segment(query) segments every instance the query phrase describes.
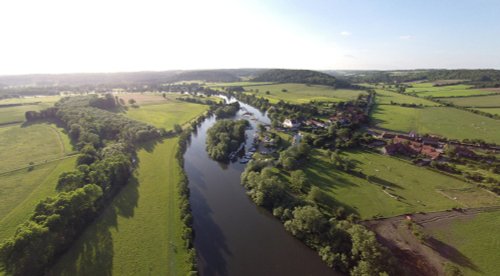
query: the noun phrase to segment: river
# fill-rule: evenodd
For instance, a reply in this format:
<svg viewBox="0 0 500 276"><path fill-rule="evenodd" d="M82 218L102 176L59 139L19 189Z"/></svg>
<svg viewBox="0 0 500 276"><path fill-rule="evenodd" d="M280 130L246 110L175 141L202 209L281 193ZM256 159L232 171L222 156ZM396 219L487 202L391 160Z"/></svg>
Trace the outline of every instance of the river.
<svg viewBox="0 0 500 276"><path fill-rule="evenodd" d="M215 122L215 117L210 117L205 120L192 135L190 143L184 155L185 163L185 169L189 179L190 197L195 235L194 244L198 254L198 267L200 275L339 275L324 264L316 253L286 232L281 222L264 209L256 206L246 194L244 187L240 183L240 176L246 166L238 162L227 164L220 163L210 159L205 151L206 132ZM241 108L234 119L247 118L243 114L248 111L254 114L255 120L250 120L253 129L247 131L247 150L256 130L257 120L264 123L270 123L269 118L258 110L246 104L240 102Z"/></svg>

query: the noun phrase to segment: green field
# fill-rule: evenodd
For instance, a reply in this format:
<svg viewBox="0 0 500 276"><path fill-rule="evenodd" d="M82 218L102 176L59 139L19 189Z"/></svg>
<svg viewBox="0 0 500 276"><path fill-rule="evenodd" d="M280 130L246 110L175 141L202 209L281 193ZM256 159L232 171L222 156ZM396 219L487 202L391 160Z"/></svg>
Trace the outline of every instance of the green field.
<svg viewBox="0 0 500 276"><path fill-rule="evenodd" d="M9 107L1 107L0 110L0 125L14 123L21 123L25 121L25 112L30 111L39 111L48 107L49 107L49 105L43 104L38 104L34 105L25 105Z"/></svg>
<svg viewBox="0 0 500 276"><path fill-rule="evenodd" d="M34 97L30 97L12 98L4 99L0 100L0 105L11 104L33 104L38 103L42 104L51 105L56 102L62 97L60 96L38 96Z"/></svg>
<svg viewBox="0 0 500 276"><path fill-rule="evenodd" d="M441 105L432 101L416 97L406 95L386 90L380 89L375 89L376 93L375 102L379 104L389 104L392 102L400 104L414 104L426 106L437 106Z"/></svg>
<svg viewBox="0 0 500 276"><path fill-rule="evenodd" d="M389 130L405 132L415 131L422 134L426 133L440 135L448 138L461 139L471 139L478 138L490 142L500 143L500 121L454 108L444 107L410 108L391 105L376 105L372 113L372 116L377 127Z"/></svg>
<svg viewBox="0 0 500 276"><path fill-rule="evenodd" d="M465 275L500 275L499 257L500 239L500 235L498 231L500 228L500 211L495 212L481 213L476 215L472 218L459 218L454 220L450 223L441 227L432 229L426 228L426 232L446 244L456 249L459 253L454 257L458 260L454 263L460 266L460 268Z"/></svg>
<svg viewBox="0 0 500 276"><path fill-rule="evenodd" d="M172 129L175 124L182 122L189 122L197 117L208 109L207 105L196 104L178 101L172 101L162 104L154 104L142 106L138 108L130 108L125 115L130 118L152 124L154 126L159 128Z"/></svg>
<svg viewBox="0 0 500 276"><path fill-rule="evenodd" d="M18 225L27 220L33 211L37 203L41 200L49 196L56 194L56 185L58 178L61 173L73 170L76 162L76 155L68 158L51 162L34 167L33 171L22 170L0 175L0 241L13 235Z"/></svg>
<svg viewBox="0 0 500 276"><path fill-rule="evenodd" d="M489 113L495 115L500 115L500 108L474 108L472 109L480 111L482 112Z"/></svg>
<svg viewBox="0 0 500 276"><path fill-rule="evenodd" d="M500 108L500 95L491 95L489 96L467 97L442 99L444 100L458 106L469 107L496 107Z"/></svg>
<svg viewBox="0 0 500 276"><path fill-rule="evenodd" d="M266 98L270 100L270 102L275 103L281 100L293 103L307 103L312 100L323 101L339 102L351 100L355 100L360 94L366 94L366 91L343 89L334 89L328 86L312 85L289 83L284 84L261 85L257 86L246 86L245 90L256 95L257 96ZM265 94L268 90L270 94ZM286 89L286 93L282 91Z"/></svg>
<svg viewBox="0 0 500 276"><path fill-rule="evenodd" d="M419 83L411 85L413 86L406 89L406 93L416 93L420 97L461 97L477 95L484 95L493 94L496 92L479 89L472 89L471 85L458 84L458 85L437 86L433 86L433 83Z"/></svg>
<svg viewBox="0 0 500 276"><path fill-rule="evenodd" d="M178 139L167 140L154 146L149 146L138 152L139 167L136 171L136 177L121 190L104 212L93 224L88 227L66 254L61 257L53 268L50 275L188 275L187 252L184 248L181 236L182 225L178 203L178 196L177 185L180 174L180 168L175 157Z"/></svg>
<svg viewBox="0 0 500 276"><path fill-rule="evenodd" d="M63 157L73 151L68 137L63 133L63 129L57 128L54 124L46 123L40 123L23 127L18 125L0 127L0 173L28 166L30 162L41 163Z"/></svg>
<svg viewBox="0 0 500 276"><path fill-rule="evenodd" d="M209 87L220 87L239 86L243 86L241 87L250 86L263 85L272 84L272 82L257 82L244 81L240 82L227 82L209 83L204 84Z"/></svg>
<svg viewBox="0 0 500 276"><path fill-rule="evenodd" d="M305 170L310 183L321 188L329 197L325 202L329 205L340 205L346 209L359 214L362 219L367 219L376 216L388 217L411 212L447 210L453 207L466 205L472 207L496 205L500 204L500 199L483 190L478 189L477 193L482 196L477 198L463 197L453 200L443 194L440 190L447 189L459 189L469 187L471 185L457 179L420 167L399 159L371 152L361 151L348 153L345 155L354 160L363 173L372 177L370 182L364 177L357 176L335 169L332 165L325 151L316 150L313 155ZM384 191L383 186L388 187Z"/></svg>

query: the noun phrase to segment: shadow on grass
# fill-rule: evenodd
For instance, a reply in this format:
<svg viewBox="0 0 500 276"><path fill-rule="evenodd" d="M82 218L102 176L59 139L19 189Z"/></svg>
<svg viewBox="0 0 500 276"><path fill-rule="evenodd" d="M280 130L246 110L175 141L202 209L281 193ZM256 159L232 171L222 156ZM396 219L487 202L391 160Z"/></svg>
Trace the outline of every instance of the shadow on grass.
<svg viewBox="0 0 500 276"><path fill-rule="evenodd" d="M442 257L447 259L461 266L466 267L475 271L476 272L481 272L479 268L466 256L464 255L458 250L454 247L441 241L434 238L435 237L431 237L426 240L425 244L441 255Z"/></svg>
<svg viewBox="0 0 500 276"><path fill-rule="evenodd" d="M133 176L126 186L119 191L100 216L86 228L82 234L66 253L61 256L56 264L53 268L47 275L113 275L113 265L114 245L111 230L113 228L117 229L118 225L117 220L119 216L129 218L134 217L134 210L137 206L139 197L138 191L139 181Z"/></svg>

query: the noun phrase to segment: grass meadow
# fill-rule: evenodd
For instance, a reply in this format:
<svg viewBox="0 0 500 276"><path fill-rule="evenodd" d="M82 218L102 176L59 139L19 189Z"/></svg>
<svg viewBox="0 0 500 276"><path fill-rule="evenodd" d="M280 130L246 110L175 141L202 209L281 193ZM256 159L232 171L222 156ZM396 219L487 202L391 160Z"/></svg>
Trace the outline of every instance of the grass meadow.
<svg viewBox="0 0 500 276"><path fill-rule="evenodd" d="M382 89L375 89L376 93L375 102L378 104L390 104L391 102L399 104L413 104L427 106L439 106L440 104L429 100L407 95L402 94Z"/></svg>
<svg viewBox="0 0 500 276"><path fill-rule="evenodd" d="M49 275L187 275L187 252L184 248L181 236L182 225L178 203L178 197L177 184L180 178L180 168L175 157L177 149L177 137L152 145L148 145L138 152L139 166L136 171L135 176L117 195L103 213L93 224L88 227L67 253L62 256L55 265Z"/></svg>
<svg viewBox="0 0 500 276"><path fill-rule="evenodd" d="M140 106L139 108L131 108L126 112L126 116L133 119L149 123L154 126L160 128L164 128L168 130L173 128L174 124L180 123L179 124L188 122L198 117L198 116L209 109L207 105L196 104L173 100L169 100L164 103L158 104L152 104Z"/></svg>
<svg viewBox="0 0 500 276"><path fill-rule="evenodd" d="M500 107L498 108L472 108L472 109L487 113L489 113L495 115L500 115Z"/></svg>
<svg viewBox="0 0 500 276"><path fill-rule="evenodd" d="M414 93L421 97L460 97L478 95L484 95L493 94L496 92L483 89L473 89L471 85L466 85L462 84L442 86L433 86L433 83L417 83L411 85L413 86L406 89L406 93Z"/></svg>
<svg viewBox="0 0 500 276"><path fill-rule="evenodd" d="M459 189L470 188L470 185L462 181L412 164L406 161L372 152L364 151L358 151L345 153L348 158L355 160L357 167L366 175L371 175L371 180L338 170L332 166L326 151L320 150L315 150L310 161L304 170L311 184L319 187L327 196L324 201L324 205L342 206L347 210L359 214L362 219L367 219L377 216L388 217L408 213L422 211L426 212L444 210L456 207L461 207L465 204L472 207L487 206L500 203L500 199L483 190L475 191L482 197L486 197L488 201L467 197L454 200L439 191L443 189Z"/></svg>
<svg viewBox="0 0 500 276"><path fill-rule="evenodd" d="M377 127L388 130L405 132L416 131L422 134L426 133L440 135L448 138L459 139L471 139L478 138L490 142L500 143L500 121L454 108L443 107L410 108L391 105L377 105L372 112L373 121Z"/></svg>
<svg viewBox="0 0 500 276"><path fill-rule="evenodd" d="M442 242L453 247L461 253L466 262L458 262L459 267L465 275L500 275L499 257L500 239L498 232L500 228L500 211L476 214L473 218L455 218L452 222L437 228L425 228L425 231Z"/></svg>
<svg viewBox="0 0 500 276"><path fill-rule="evenodd" d="M63 129L58 127L53 124L45 123L32 124L27 126L15 125L0 127L0 173L29 166L29 162L41 163L66 156L73 151L69 138L63 131Z"/></svg>
<svg viewBox="0 0 500 276"><path fill-rule="evenodd" d="M293 103L306 103L312 100L323 101L339 102L351 100L355 100L360 94L366 94L366 91L343 89L333 89L332 87L317 85L311 85L291 83L286 83L282 84L261 85L255 86L245 86L245 90L256 95L257 96L266 98L270 100L270 102L275 103L281 100ZM271 94L266 94L267 90ZM282 91L286 89L286 92Z"/></svg>
<svg viewBox="0 0 500 276"><path fill-rule="evenodd" d="M498 95L483 96L473 97L466 97L454 98L442 99L453 104L457 106L470 107L495 107L500 108L500 94Z"/></svg>
<svg viewBox="0 0 500 276"><path fill-rule="evenodd" d="M0 175L0 241L13 235L18 225L27 220L40 200L44 199L49 196L56 194L56 185L58 178L61 173L73 170L76 162L76 156L72 156L67 158L35 166L31 172L25 169L12 172Z"/></svg>

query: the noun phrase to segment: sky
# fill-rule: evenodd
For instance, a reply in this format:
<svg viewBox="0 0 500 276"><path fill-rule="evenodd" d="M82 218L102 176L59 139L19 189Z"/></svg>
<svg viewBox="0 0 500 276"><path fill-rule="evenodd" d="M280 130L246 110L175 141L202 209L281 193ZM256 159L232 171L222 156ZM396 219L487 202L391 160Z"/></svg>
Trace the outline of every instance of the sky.
<svg viewBox="0 0 500 276"><path fill-rule="evenodd" d="M0 75L47 73L154 71L178 69L251 68L356 69L477 68L500 68L500 1L494 0L282 0L182 0L175 1L137 0L1 0L0 5Z"/></svg>

